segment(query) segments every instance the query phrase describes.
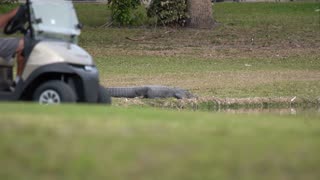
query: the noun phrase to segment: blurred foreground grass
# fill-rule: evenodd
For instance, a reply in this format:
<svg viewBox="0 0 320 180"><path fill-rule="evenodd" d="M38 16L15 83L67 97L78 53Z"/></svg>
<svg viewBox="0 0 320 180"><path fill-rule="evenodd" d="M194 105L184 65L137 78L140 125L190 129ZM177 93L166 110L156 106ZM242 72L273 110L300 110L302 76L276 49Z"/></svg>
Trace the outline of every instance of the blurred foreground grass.
<svg viewBox="0 0 320 180"><path fill-rule="evenodd" d="M2 104L0 106L0 179L18 180L23 179L43 180L56 179L73 179L77 180L88 179L196 179L289 179L319 180L320 176L318 169L320 165L320 158L318 154L320 150L320 127L319 114L290 115L278 116L268 114L252 115L236 115L215 113L166 111L142 108L120 108L100 106L76 105L52 106L42 106L31 104Z"/></svg>

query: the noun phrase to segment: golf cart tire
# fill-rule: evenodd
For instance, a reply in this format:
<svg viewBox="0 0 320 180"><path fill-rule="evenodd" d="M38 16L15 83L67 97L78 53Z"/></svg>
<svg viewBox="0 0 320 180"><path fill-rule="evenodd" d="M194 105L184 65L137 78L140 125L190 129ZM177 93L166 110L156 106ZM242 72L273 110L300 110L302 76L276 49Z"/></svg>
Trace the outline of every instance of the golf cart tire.
<svg viewBox="0 0 320 180"><path fill-rule="evenodd" d="M109 104L109 106L112 102L111 96L109 94L106 89L107 88L102 87L104 86L99 85L98 98L98 103L101 104Z"/></svg>
<svg viewBox="0 0 320 180"><path fill-rule="evenodd" d="M41 105L40 99L41 95L47 91L47 92L50 91L54 92L59 96L60 102L57 103L72 103L76 102L76 94L74 90L67 84L61 81L56 80L52 80L41 85L37 88L33 96L33 100L40 103Z"/></svg>

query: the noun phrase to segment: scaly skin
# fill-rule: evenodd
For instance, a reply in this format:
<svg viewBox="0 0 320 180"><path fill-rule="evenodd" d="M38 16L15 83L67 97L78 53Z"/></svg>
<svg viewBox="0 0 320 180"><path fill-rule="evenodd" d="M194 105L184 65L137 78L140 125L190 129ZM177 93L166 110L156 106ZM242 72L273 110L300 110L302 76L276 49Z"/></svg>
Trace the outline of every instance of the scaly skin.
<svg viewBox="0 0 320 180"><path fill-rule="evenodd" d="M173 97L179 99L188 98L194 98L195 96L186 90L180 88L161 86L144 86L140 87L116 87L106 88L109 94L113 97L118 97L133 98L137 97L150 98L168 98Z"/></svg>

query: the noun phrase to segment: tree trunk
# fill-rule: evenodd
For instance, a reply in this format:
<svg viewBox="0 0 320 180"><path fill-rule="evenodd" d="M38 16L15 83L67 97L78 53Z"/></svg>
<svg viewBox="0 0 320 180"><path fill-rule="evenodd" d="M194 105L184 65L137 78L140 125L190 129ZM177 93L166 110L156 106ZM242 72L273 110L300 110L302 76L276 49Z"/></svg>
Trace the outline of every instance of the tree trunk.
<svg viewBox="0 0 320 180"><path fill-rule="evenodd" d="M188 27L197 28L213 28L215 23L214 18L213 20L212 7L211 0L187 0L188 11L189 17L190 15L189 20L187 24Z"/></svg>

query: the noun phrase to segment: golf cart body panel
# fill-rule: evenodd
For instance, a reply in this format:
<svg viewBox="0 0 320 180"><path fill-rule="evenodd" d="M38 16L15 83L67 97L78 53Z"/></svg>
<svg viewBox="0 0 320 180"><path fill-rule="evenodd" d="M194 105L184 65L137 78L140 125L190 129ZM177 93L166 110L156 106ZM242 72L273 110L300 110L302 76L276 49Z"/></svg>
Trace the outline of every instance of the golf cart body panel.
<svg viewBox="0 0 320 180"><path fill-rule="evenodd" d="M97 102L97 94L99 85L99 81L98 77L99 77L97 68L94 66L81 66L64 63L57 63L55 64L51 64L39 67L39 68L33 71L29 78L25 80L25 84L37 84L44 80L60 78L69 78L65 81L67 81L77 93L80 97L79 102L85 102L92 103ZM35 89L31 85L22 87L23 90L32 91ZM21 95L20 98L24 98Z"/></svg>
<svg viewBox="0 0 320 180"><path fill-rule="evenodd" d="M68 81L74 90L76 91L80 98L78 101L81 102L93 103L97 102L99 85L98 72L97 68L93 66L75 66L70 64L62 63L55 64L51 64L40 67L32 72L32 74L24 81L20 81L19 85L18 83L14 92L4 92L0 91L0 100L4 101L19 100L30 100L31 97L27 97L27 94L34 92L35 88L45 80L55 79L60 78L69 78Z"/></svg>
<svg viewBox="0 0 320 180"><path fill-rule="evenodd" d="M77 45L64 42L54 41L41 41L33 48L32 52L29 57L29 59L22 75L23 79L27 79L30 74L35 70L40 67L44 65L59 63L74 64L86 66L94 66L94 62L91 56L85 50L81 48Z"/></svg>

